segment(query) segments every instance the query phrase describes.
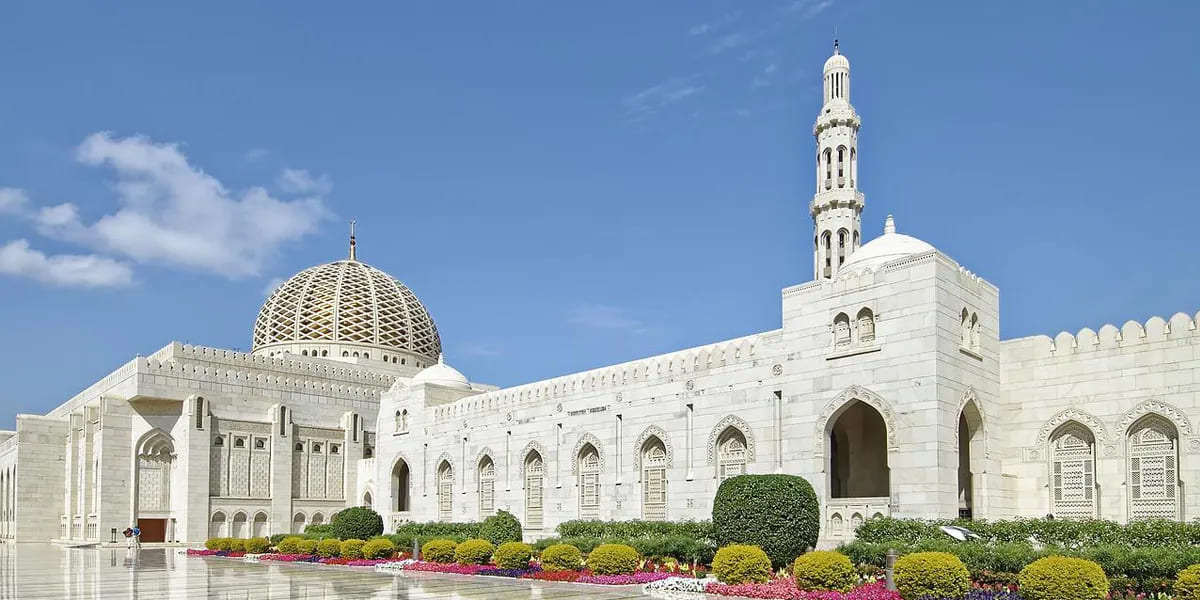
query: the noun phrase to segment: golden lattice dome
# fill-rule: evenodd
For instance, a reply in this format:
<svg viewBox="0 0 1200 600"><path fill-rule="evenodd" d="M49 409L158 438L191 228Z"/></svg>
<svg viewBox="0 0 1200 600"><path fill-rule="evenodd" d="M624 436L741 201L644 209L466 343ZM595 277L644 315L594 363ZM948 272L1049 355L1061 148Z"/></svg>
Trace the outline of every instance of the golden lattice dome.
<svg viewBox="0 0 1200 600"><path fill-rule="evenodd" d="M283 352L332 358L359 358L423 366L435 363L441 351L441 342L435 323L424 306L406 285L384 272L352 258L308 268L295 275L275 289L260 310L253 332L253 353L272 355Z"/></svg>

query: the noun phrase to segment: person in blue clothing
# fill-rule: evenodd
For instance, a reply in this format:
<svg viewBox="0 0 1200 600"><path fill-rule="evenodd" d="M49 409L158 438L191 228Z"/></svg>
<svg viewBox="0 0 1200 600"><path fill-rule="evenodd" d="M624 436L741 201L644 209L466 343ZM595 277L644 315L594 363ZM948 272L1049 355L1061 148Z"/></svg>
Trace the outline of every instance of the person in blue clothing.
<svg viewBox="0 0 1200 600"><path fill-rule="evenodd" d="M140 540L141 530L135 523L131 529L131 538L132 542L131 546L136 549L140 549Z"/></svg>

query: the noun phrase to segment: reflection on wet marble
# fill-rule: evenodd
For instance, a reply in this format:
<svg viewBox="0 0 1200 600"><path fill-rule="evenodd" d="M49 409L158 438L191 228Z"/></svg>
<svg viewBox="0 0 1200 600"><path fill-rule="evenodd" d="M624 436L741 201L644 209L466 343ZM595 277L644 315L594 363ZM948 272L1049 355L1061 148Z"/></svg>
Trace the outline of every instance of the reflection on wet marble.
<svg viewBox="0 0 1200 600"><path fill-rule="evenodd" d="M303 599L308 600L399 599L503 600L525 598L550 600L646 598L637 585L611 588L522 580L416 573L394 575L377 573L372 570L273 563L250 564L230 559L191 557L179 554L179 548L145 548L134 554L123 548L62 548L46 544L0 544L0 600L21 599L128 600L188 599L255 600Z"/></svg>

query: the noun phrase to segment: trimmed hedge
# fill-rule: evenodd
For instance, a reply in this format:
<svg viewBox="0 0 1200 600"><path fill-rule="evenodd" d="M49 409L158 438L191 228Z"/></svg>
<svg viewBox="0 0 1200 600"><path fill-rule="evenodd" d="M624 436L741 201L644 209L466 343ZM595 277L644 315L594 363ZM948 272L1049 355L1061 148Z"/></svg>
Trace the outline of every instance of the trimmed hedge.
<svg viewBox="0 0 1200 600"><path fill-rule="evenodd" d="M1200 564L1192 565L1180 571L1177 576L1173 585L1173 592L1176 600L1200 600Z"/></svg>
<svg viewBox="0 0 1200 600"><path fill-rule="evenodd" d="M493 555L495 564L502 569L524 569L529 567L529 562L533 555L533 548L528 544L514 541L501 544L495 551Z"/></svg>
<svg viewBox="0 0 1200 600"><path fill-rule="evenodd" d="M580 549L570 544L557 543L547 546L540 554L540 560L543 570L550 572L579 570L583 563L582 553Z"/></svg>
<svg viewBox="0 0 1200 600"><path fill-rule="evenodd" d="M452 540L436 539L425 543L421 548L421 558L426 561L440 563L450 563L454 561L454 556L458 543Z"/></svg>
<svg viewBox="0 0 1200 600"><path fill-rule="evenodd" d="M356 506L347 508L336 513L333 517L330 524L332 534L340 539L357 539L366 540L381 535L384 529L382 517L370 508Z"/></svg>
<svg viewBox="0 0 1200 600"><path fill-rule="evenodd" d="M347 539L340 543L339 553L342 558L351 559L359 559L364 558L363 547L366 542L361 539Z"/></svg>
<svg viewBox="0 0 1200 600"><path fill-rule="evenodd" d="M245 552L245 540L238 538L227 538L228 550L231 552L238 553Z"/></svg>
<svg viewBox="0 0 1200 600"><path fill-rule="evenodd" d="M270 543L268 539L263 537L255 537L244 540L244 546L245 552L253 554L261 554L267 552L270 547Z"/></svg>
<svg viewBox="0 0 1200 600"><path fill-rule="evenodd" d="M306 537L310 539L318 539L318 540L331 537L337 537L331 524L322 524L320 525L310 525L305 528L304 532Z"/></svg>
<svg viewBox="0 0 1200 600"><path fill-rule="evenodd" d="M635 548L641 556L648 558L671 558L681 562L695 562L703 564L710 564L716 552L716 546L709 540L699 540L678 535L674 536L634 538L630 539L620 538L545 538L534 543L536 549L543 550L554 544L562 543L577 547L585 554L603 544L623 544Z"/></svg>
<svg viewBox="0 0 1200 600"><path fill-rule="evenodd" d="M765 583L770 578L771 570L771 562L765 552L757 546L735 544L723 547L716 552L712 565L712 571L719 581L726 584L734 585L746 583Z"/></svg>
<svg viewBox="0 0 1200 600"><path fill-rule="evenodd" d="M813 551L798 557L793 564L792 573L798 588L802 590L829 590L843 592L849 592L857 582L858 576L853 565L847 556L838 552L826 551Z"/></svg>
<svg viewBox="0 0 1200 600"><path fill-rule="evenodd" d="M963 598L970 587L970 578L966 567L956 556L942 552L921 552L906 555L898 559L895 564L895 582L897 589L904 600L920 600L924 598ZM1065 597L1056 600L1067 600Z"/></svg>
<svg viewBox="0 0 1200 600"><path fill-rule="evenodd" d="M509 542L517 542L522 541L522 526L518 519L512 514L506 511L500 510L495 514L485 518L479 527L478 537L488 541L494 546Z"/></svg>
<svg viewBox="0 0 1200 600"><path fill-rule="evenodd" d="M1072 557L1054 556L1040 559L1030 564L1021 571L1019 578L1021 595L1027 600L1104 600L1107 596L1109 589L1108 581L1102 568L1094 562Z"/></svg>
<svg viewBox="0 0 1200 600"><path fill-rule="evenodd" d="M477 539L479 538L465 541L458 545L454 554L454 561L462 565L481 564L485 564L490 560L495 549L492 543L485 539Z"/></svg>
<svg viewBox="0 0 1200 600"><path fill-rule="evenodd" d="M297 544L297 553L301 554L310 555L315 553L318 542L318 540L312 539L302 539Z"/></svg>
<svg viewBox="0 0 1200 600"><path fill-rule="evenodd" d="M377 538L368 541L363 545L361 550L364 558L369 559L385 559L393 557L396 553L396 547L391 541L385 538Z"/></svg>
<svg viewBox="0 0 1200 600"><path fill-rule="evenodd" d="M1200 522L1180 522L1157 519L1139 520L1124 524L1101 519L1069 520L1026 519L989 521L977 520L922 520L887 518L869 519L856 529L857 539L864 542L903 541L910 544L948 538L938 527L945 525L956 525L964 527L980 535L983 542L1002 543L1026 543L1031 538L1044 545L1077 549L1103 545L1125 546L1143 548L1200 545Z"/></svg>
<svg viewBox="0 0 1200 600"><path fill-rule="evenodd" d="M588 555L586 561L586 566L592 573L600 575L624 575L633 574L638 568L640 561L640 557L637 551L628 545L618 544L602 544L591 551Z"/></svg>
<svg viewBox="0 0 1200 600"><path fill-rule="evenodd" d="M276 548L279 553L286 554L299 554L299 543L305 539L298 536L286 536L276 543Z"/></svg>
<svg viewBox="0 0 1200 600"><path fill-rule="evenodd" d="M714 539L718 546L733 544L746 544L759 546L770 558L773 566L778 568L790 563L809 548L816 546L819 532L820 515L816 494L807 480L795 475L772 474L768 475L740 475L724 480L717 490L713 505L712 520Z"/></svg>
<svg viewBox="0 0 1200 600"><path fill-rule="evenodd" d="M680 536L697 540L713 540L713 524L708 521L645 521L641 520L619 521L587 520L571 520L560 523L555 530L563 538L605 538L630 540L644 538Z"/></svg>
<svg viewBox="0 0 1200 600"><path fill-rule="evenodd" d="M334 538L328 538L319 541L316 550L318 556L329 558L341 556L341 542Z"/></svg>

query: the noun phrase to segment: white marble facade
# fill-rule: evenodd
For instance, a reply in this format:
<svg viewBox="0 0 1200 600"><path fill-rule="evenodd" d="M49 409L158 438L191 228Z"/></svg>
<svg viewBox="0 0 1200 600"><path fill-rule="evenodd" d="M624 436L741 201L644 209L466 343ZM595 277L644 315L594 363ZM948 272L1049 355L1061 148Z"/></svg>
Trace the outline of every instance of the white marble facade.
<svg viewBox="0 0 1200 600"><path fill-rule="evenodd" d="M1200 440L1191 422L1200 418L1197 315L1011 340L999 340L999 290L932 246L899 232L889 216L883 235L863 244L857 146L860 119L850 103L850 65L836 50L825 66L823 106L816 122L816 190L812 200L814 280L782 290L780 328L714 344L504 389L474 383L440 360L441 343L431 317L407 287L357 259L352 246L350 259L306 269L284 284L266 301L255 325L252 353L171 344L148 357L137 357L45 416L17 415L17 431L0 434L0 537L18 540L104 540L136 520L168 540L197 541L211 535L250 535L297 531L349 505L368 504L384 515L388 529L405 520L473 521L502 508L519 516L531 538L552 534L557 523L570 519L704 519L721 479L741 473L792 473L809 478L821 499L824 542L847 539L857 523L873 516L1002 518L1024 516L1191 519L1200 517L1200 473Z"/></svg>

